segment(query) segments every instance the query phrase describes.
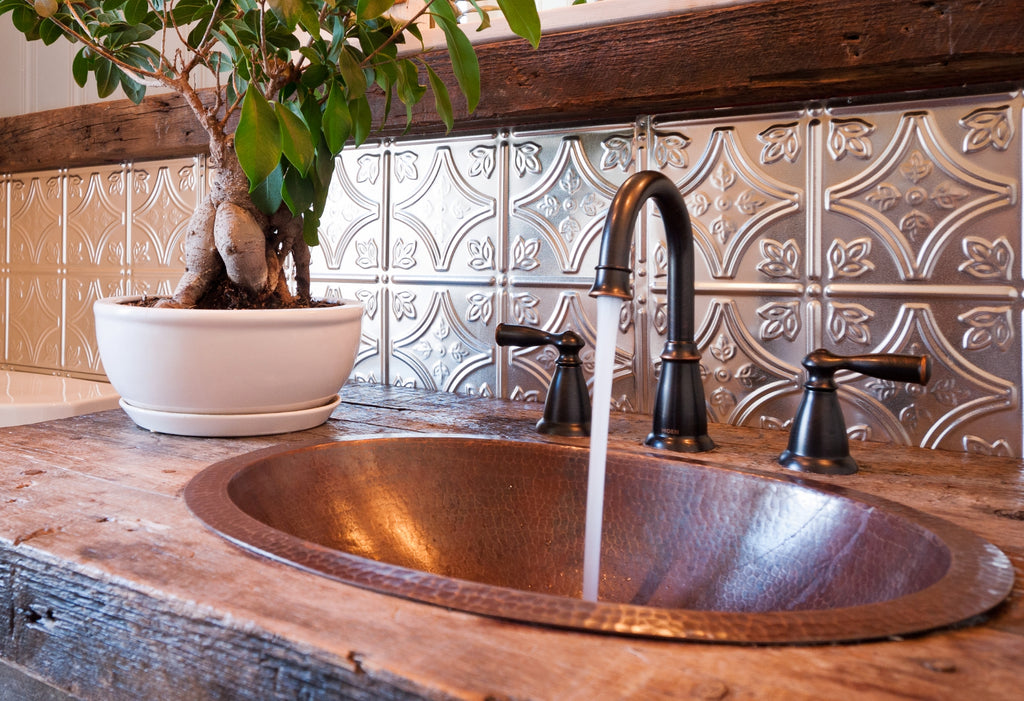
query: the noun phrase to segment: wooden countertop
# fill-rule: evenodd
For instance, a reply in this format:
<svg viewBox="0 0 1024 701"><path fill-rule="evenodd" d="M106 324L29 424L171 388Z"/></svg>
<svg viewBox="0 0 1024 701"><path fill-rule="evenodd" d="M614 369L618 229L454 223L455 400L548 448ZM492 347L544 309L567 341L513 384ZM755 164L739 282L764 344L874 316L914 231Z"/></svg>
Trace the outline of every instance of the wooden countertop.
<svg viewBox="0 0 1024 701"><path fill-rule="evenodd" d="M653 641L559 631L483 618L361 590L248 554L208 531L187 509L180 493L192 476L213 462L271 445L402 431L468 433L545 441L531 430L541 407L376 386L349 386L329 424L300 433L251 439L199 439L152 434L136 427L120 410L0 430L0 588L6 616L0 657L86 699L324 698L539 699L928 698L1006 699L1016 697L1024 684L1024 465L1016 460L853 443L862 472L849 477L814 478L895 500L965 526L1000 547L1013 561L1017 577L1011 599L971 626L898 640L830 646L742 646ZM710 432L720 447L699 459L780 474L774 459L784 446L785 434L713 425ZM647 417L614 415L615 446L635 450L648 430Z"/></svg>

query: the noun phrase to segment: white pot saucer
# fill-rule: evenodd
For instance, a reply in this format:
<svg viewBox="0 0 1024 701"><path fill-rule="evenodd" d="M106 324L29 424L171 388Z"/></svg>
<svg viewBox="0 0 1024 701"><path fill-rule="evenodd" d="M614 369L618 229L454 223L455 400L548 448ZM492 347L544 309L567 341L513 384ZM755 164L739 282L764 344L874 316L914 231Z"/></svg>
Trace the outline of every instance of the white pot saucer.
<svg viewBox="0 0 1024 701"><path fill-rule="evenodd" d="M197 437L234 437L268 435L304 430L324 423L340 402L340 397L336 396L325 405L302 410L259 414L197 414L169 412L140 408L122 399L119 403L123 410L140 426L154 432Z"/></svg>

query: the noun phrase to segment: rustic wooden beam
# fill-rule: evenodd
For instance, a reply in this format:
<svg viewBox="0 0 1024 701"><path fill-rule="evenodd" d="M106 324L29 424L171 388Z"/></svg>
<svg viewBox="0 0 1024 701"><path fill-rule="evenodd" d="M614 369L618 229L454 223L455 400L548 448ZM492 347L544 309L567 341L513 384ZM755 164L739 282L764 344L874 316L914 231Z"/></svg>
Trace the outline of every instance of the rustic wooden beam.
<svg viewBox="0 0 1024 701"><path fill-rule="evenodd" d="M532 126L627 120L642 114L682 113L719 108L743 109L776 104L1012 85L1024 84L1024 30L1018 0L924 0L884 3L873 0L768 0L736 6L693 10L678 15L547 35L536 52L520 40L480 46L478 51L484 82L481 104L472 116L457 108L457 131L482 131L504 126ZM0 119L0 173L191 155L206 150L205 136L182 101L172 96L156 96L137 106L123 100ZM415 109L412 134L433 136L444 132L427 99ZM428 57L440 75L454 86L450 64L442 51ZM401 134L404 120L395 114L382 134ZM383 98L376 96L373 106L379 120L383 112Z"/></svg>

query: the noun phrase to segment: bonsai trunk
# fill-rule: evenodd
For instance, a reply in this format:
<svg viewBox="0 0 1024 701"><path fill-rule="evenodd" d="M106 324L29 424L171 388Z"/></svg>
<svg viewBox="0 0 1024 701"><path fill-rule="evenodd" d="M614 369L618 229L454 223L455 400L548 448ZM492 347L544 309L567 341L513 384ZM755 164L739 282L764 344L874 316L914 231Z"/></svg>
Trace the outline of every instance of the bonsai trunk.
<svg viewBox="0 0 1024 701"><path fill-rule="evenodd" d="M185 243L185 272L179 281L172 298L162 301L160 306L218 308L271 308L310 305L309 277L310 251L303 237L303 221L301 215L295 217L284 205L270 217L253 205L249 192L249 184L235 154L231 137L227 137L221 145L211 138L211 158L216 169L210 189L189 220ZM296 293L292 294L288 287L285 265L290 254L294 265Z"/></svg>

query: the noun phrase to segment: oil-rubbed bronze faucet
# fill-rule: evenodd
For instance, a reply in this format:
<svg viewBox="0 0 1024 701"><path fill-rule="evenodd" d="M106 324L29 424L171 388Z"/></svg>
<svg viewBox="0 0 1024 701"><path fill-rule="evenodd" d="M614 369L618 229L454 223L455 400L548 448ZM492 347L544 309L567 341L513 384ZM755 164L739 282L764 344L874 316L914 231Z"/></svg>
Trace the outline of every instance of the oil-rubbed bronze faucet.
<svg viewBox="0 0 1024 701"><path fill-rule="evenodd" d="M499 346L514 346L533 347L552 344L559 352L548 391L542 418L537 422L537 431L543 434L566 436L589 436L590 430L591 406L579 352L586 346L583 338L570 329L560 334L549 333L537 328L506 324L496 326L495 339Z"/></svg>
<svg viewBox="0 0 1024 701"><path fill-rule="evenodd" d="M857 462L850 456L845 423L837 392L834 376L838 371L847 371L895 382L926 384L930 377L930 359L922 355L872 354L853 356L838 356L824 349L817 349L806 356L802 362L806 375L802 400L792 424L788 446L777 461L785 467L797 471L835 475L848 475L858 472Z"/></svg>
<svg viewBox="0 0 1024 701"><path fill-rule="evenodd" d="M626 180L613 198L603 231L600 255L591 296L612 296L631 300L631 247L636 220L646 201L652 198L657 204L665 226L668 255L668 287L667 294L668 338L661 356L662 364L655 406L652 432L645 441L646 445L681 452L704 452L715 447L707 432L706 408L700 370L700 355L694 340L694 244L690 220L683 198L670 179L655 171L641 171Z"/></svg>

